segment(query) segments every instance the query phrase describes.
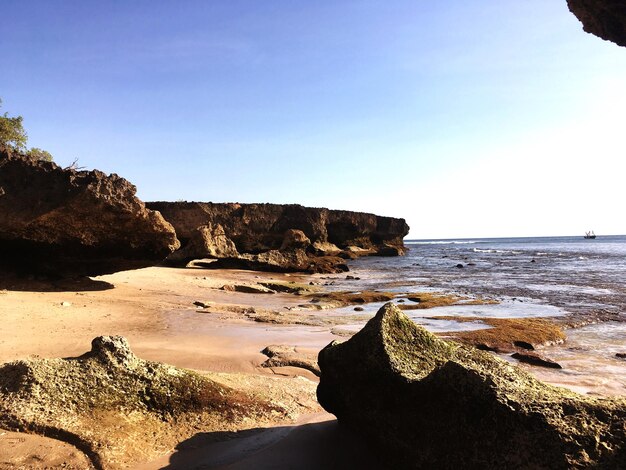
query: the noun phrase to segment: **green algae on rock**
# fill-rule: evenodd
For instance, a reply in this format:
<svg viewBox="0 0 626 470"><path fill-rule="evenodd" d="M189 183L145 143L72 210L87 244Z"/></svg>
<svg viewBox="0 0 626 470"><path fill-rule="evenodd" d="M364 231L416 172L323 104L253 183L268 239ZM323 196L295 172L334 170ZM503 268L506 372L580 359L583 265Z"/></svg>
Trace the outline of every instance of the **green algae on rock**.
<svg viewBox="0 0 626 470"><path fill-rule="evenodd" d="M317 393L320 404L386 454L391 462L402 468L538 468L542 469L597 468L621 468L626 460L626 399L617 397L604 399L585 397L568 390L544 384L523 370L488 353L440 339L415 324L393 304L385 304L360 332L344 343L333 342L321 351L318 359L321 375Z"/></svg>
<svg viewBox="0 0 626 470"><path fill-rule="evenodd" d="M117 336L106 336L93 339L91 351L77 358L21 360L5 364L0 368L0 426L57 438L73 444L85 453L96 468L127 468L136 462L153 458L172 448L179 442L200 432L229 431L265 425L280 419L286 419L289 413L285 406L257 393L251 394L229 387L198 373L156 362L144 361L133 354L124 338Z"/></svg>

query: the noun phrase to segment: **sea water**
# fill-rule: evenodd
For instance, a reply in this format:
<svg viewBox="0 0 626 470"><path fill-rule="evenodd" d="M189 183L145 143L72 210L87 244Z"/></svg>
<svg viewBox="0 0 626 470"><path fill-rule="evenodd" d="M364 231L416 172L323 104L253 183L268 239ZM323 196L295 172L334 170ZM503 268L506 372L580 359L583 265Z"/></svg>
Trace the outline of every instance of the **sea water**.
<svg viewBox="0 0 626 470"><path fill-rule="evenodd" d="M544 348L542 352L561 362L564 367L563 371L546 371L533 369L538 376L589 393L626 394L626 360L617 358L615 352L626 352L626 236L600 236L594 240L578 237L498 238L434 240L406 240L407 256L388 258L375 257L358 259L350 264L354 276L361 279L348 281L351 289L374 289L401 292L437 291L490 298L498 301L498 305L465 305L407 312L417 322L434 331L442 331L454 324L443 325L426 318L446 315L473 316L477 318L476 327L481 327L480 317L538 317L563 316L575 323L585 323L586 319L594 324L565 331L569 338L563 346Z"/></svg>

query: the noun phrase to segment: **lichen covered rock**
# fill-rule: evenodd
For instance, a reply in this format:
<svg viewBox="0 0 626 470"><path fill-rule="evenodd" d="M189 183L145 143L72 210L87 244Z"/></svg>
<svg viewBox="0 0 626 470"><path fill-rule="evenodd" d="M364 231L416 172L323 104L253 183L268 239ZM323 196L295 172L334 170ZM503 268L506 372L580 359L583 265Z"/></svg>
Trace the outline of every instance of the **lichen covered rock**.
<svg viewBox="0 0 626 470"><path fill-rule="evenodd" d="M77 358L20 360L0 366L0 427L37 433L69 442L85 452L96 468L133 468L133 462L151 459L174 447L177 443L201 432L231 431L270 423L288 416L287 406L256 394L252 394L229 387L198 373L160 363L142 360L133 354L125 338L118 336L104 336L93 339L91 351Z"/></svg>
<svg viewBox="0 0 626 470"><path fill-rule="evenodd" d="M386 304L362 330L344 343L333 342L321 351L318 360L321 372L318 396L320 404L386 454L389 460L402 468L478 468L489 469L512 468L561 469L594 467L621 469L626 461L626 400L622 398L601 399L584 397L573 392L542 383L524 371L488 353L439 339L414 323L392 304Z"/></svg>

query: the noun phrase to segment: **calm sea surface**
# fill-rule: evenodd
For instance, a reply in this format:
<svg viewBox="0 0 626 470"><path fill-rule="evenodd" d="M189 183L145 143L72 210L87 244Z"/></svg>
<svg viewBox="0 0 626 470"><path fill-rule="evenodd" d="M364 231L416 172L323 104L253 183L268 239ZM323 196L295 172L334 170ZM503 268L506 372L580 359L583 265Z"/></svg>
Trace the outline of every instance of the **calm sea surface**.
<svg viewBox="0 0 626 470"><path fill-rule="evenodd" d="M382 258L378 257L362 258L351 263L352 275L359 277L350 288L392 290L400 292L432 290L490 297L499 300L499 305L445 307L428 311L408 311L415 321L434 331L448 331L456 326L449 323L445 325L422 317L437 315L477 316L476 327L480 327L479 317L567 316L580 319L600 317L608 321L567 331L569 339L564 346L545 348L545 352L562 363L564 370L560 372L540 372L536 374L579 390L601 393L626 393L626 360L615 358L615 352L626 352L626 236L600 236L593 241L581 237L508 238L436 240L404 240L409 250L405 257Z"/></svg>

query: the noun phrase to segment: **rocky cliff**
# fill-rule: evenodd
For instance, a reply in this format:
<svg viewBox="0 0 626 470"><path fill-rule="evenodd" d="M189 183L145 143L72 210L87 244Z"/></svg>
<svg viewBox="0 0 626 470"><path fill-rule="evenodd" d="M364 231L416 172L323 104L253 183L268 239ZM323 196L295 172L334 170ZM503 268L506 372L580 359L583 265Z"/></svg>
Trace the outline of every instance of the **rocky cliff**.
<svg viewBox="0 0 626 470"><path fill-rule="evenodd" d="M614 469L623 468L626 461L626 401L623 397L602 399L582 396L568 390L544 384L526 372L488 353L439 339L414 323L393 304L386 304L360 332L344 343L333 342L319 353L320 382L317 391L319 403L383 453L394 468L568 469L575 468L593 468Z"/></svg>
<svg viewBox="0 0 626 470"><path fill-rule="evenodd" d="M195 258L212 257L221 259L214 267L233 267L275 270L296 270L316 272L332 272L340 267L342 258L353 257L365 254L396 255L404 253L403 237L408 233L409 228L404 219L377 216L373 214L305 207L300 205L216 203L188 202L153 202L145 204L148 208L159 211L174 227L184 247L169 259L180 263Z"/></svg>
<svg viewBox="0 0 626 470"><path fill-rule="evenodd" d="M582 22L583 28L586 32L591 33L603 39L611 41L621 46L626 46L626 3L622 0L567 0L568 6L571 12Z"/></svg>
<svg viewBox="0 0 626 470"><path fill-rule="evenodd" d="M152 265L160 261L180 246L173 228L159 213L147 209L135 195L136 187L116 174L108 176L99 171L79 171L62 168L52 162L39 161L20 155L1 151L0 156L0 268L28 272L64 275L95 275Z"/></svg>

